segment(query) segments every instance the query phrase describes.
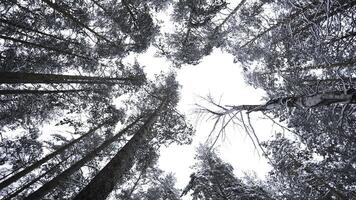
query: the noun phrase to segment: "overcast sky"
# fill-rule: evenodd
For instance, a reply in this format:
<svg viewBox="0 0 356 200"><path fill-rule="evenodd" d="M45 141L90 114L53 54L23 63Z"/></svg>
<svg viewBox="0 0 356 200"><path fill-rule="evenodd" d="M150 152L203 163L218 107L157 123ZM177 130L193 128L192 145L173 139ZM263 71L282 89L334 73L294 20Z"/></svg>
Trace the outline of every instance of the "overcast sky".
<svg viewBox="0 0 356 200"><path fill-rule="evenodd" d="M262 102L262 98L265 93L261 90L257 90L245 83L242 74L242 69L239 64L233 63L233 57L230 55L219 50L215 50L212 54L204 58L200 64L195 66L186 66L177 70L178 80L182 86L181 91L181 100L179 106L179 110L186 115L196 130L192 145L179 146L174 144L166 148L162 148L161 155L159 162L160 167L167 172L173 172L177 178L177 187L184 188L189 181L189 176L192 172L191 167L194 163L195 148L201 143L205 142L213 126L213 121L200 120L198 124L194 112L194 104L199 102L199 96L207 96L209 93L218 100L221 95L222 97L221 105L258 104ZM220 140L216 146L223 160L229 163L234 167L236 175L240 176L245 172L255 171L259 177L263 178L270 168L265 158L261 157L244 131L238 128L229 127L226 133L226 137ZM154 74L171 69L168 62L161 58L153 57L153 51L151 48L147 53L138 57L138 61L145 66L145 70L148 76L152 78ZM268 139L275 134L278 129L268 120L261 119L261 115L255 112L251 117L259 139L264 140Z"/></svg>

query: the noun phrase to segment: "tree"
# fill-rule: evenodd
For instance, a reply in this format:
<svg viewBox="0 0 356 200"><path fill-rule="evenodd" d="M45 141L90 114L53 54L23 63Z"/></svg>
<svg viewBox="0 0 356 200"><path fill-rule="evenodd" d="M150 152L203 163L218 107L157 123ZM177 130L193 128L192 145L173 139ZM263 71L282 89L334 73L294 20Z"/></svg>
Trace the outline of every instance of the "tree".
<svg viewBox="0 0 356 200"><path fill-rule="evenodd" d="M205 1L193 1L179 0L174 6L174 10L172 14L173 21L177 23L177 29L174 33L168 34L159 41L156 45L160 52L160 54L170 59L178 67L184 64L198 64L202 57L210 54L214 46L217 46L220 42L221 37L217 37L220 30L223 24L215 25L214 20L228 4L223 0Z"/></svg>
<svg viewBox="0 0 356 200"><path fill-rule="evenodd" d="M239 179L234 175L232 166L222 161L215 152L211 151L209 147L205 146L200 146L197 150L197 157L196 155L197 162L194 166L195 172L191 175L191 179L188 185L183 192L182 195L186 195L191 189L192 191L191 196L195 199L219 199L223 200L232 199L272 199L270 195L261 187L253 187L246 185L243 181Z"/></svg>
<svg viewBox="0 0 356 200"><path fill-rule="evenodd" d="M316 161L313 157L312 152L307 149L302 148L297 142L293 142L285 138L281 137L266 143L265 144L268 150L268 154L272 159L273 165L275 169L270 173L269 180L272 184L282 192L278 193L279 198L298 199L306 198L325 199L351 199L355 197L354 192L347 189L347 184L339 182L338 178L330 176L331 173L339 173L341 172L332 171L329 164L323 161L321 162Z"/></svg>
<svg viewBox="0 0 356 200"><path fill-rule="evenodd" d="M122 188L119 194L115 194L115 198L121 199L136 200L142 199L147 200L155 200L153 199L161 200L166 199L179 200L180 192L175 186L175 178L173 174L166 174L157 166L157 162L159 157L159 150L150 144L151 147L143 148L138 152L138 156L135 167L130 173L125 175L128 179L125 183L119 184L118 187ZM131 177L135 176L135 178ZM127 183L131 182L131 184Z"/></svg>
<svg viewBox="0 0 356 200"><path fill-rule="evenodd" d="M166 80L164 85L156 89L155 96L157 95L159 103L153 112L149 112L146 120L143 124L126 144L94 178L74 199L101 199L106 198L113 189L118 181L122 178L123 174L129 170L133 165L133 161L139 147L154 139L162 140L170 140L175 137L177 137L189 135L191 129L184 124L175 125L176 129L170 130L169 134L163 131L160 139L160 130L158 133L154 134L153 128L162 129L160 126L166 126L159 119L169 119L169 113L174 112L174 107L177 103L176 90L178 85L175 81L173 76L169 76ZM154 126L157 119L159 126Z"/></svg>
<svg viewBox="0 0 356 200"><path fill-rule="evenodd" d="M32 199L40 199L44 197L46 193L47 193L52 189L56 187L62 181L66 179L71 175L77 170L81 168L86 163L93 159L99 153L121 137L128 131L129 131L132 126L136 125L136 124L140 118L138 118L131 123L121 131L111 138L105 141L99 146L93 150L88 153L82 158L77 162L61 173L54 178L50 181L46 183L34 192L27 197L25 198Z"/></svg>
<svg viewBox="0 0 356 200"><path fill-rule="evenodd" d="M39 160L28 166L24 169L7 179L1 182L0 187L2 189L13 183L24 176L40 166L49 160L69 149L84 138L92 134L97 130L103 127L114 123L118 121L119 120L119 116L115 116L99 124L95 127L91 129L86 133L77 138L70 142L60 147L55 151L47 155L43 158ZM20 168L15 166L14 165L15 169L16 169ZM24 142L20 143L24 145Z"/></svg>

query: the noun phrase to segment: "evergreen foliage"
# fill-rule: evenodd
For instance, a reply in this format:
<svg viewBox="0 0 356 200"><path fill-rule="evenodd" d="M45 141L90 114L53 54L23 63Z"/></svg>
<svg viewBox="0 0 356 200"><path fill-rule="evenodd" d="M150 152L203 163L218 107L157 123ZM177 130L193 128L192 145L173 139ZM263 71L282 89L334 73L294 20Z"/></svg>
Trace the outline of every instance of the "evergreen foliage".
<svg viewBox="0 0 356 200"><path fill-rule="evenodd" d="M356 0L350 0L248 0L235 1L219 0L76 0L38 0L18 1L4 0L0 5L0 199L101 199L112 198L132 200L178 200L189 195L194 199L342 199L356 199L356 106L356 63ZM198 148L193 174L187 187L182 191L175 186L175 176L158 169L157 162L161 146L176 143L181 145L192 143L193 128L176 108L179 102L179 85L174 72L158 75L153 81L147 79L143 67L137 61L130 63L126 59L146 52L149 48L156 49L157 55L166 57L178 71L183 65L195 65L218 48L233 55L237 64L242 67L246 82L267 92L266 102L259 105L218 105L211 97L207 98L210 107L198 107L199 111L210 113L216 117L215 129L219 122L223 123L219 135L231 121L238 120L257 148L261 149L273 168L267 176L266 182L256 180L252 176L249 182L234 175L232 166L222 160L212 148L203 145ZM250 114L261 113L296 137L292 138L279 133L269 141L260 142L251 123ZM170 16L169 23L174 24L174 30L164 32L161 14Z"/></svg>

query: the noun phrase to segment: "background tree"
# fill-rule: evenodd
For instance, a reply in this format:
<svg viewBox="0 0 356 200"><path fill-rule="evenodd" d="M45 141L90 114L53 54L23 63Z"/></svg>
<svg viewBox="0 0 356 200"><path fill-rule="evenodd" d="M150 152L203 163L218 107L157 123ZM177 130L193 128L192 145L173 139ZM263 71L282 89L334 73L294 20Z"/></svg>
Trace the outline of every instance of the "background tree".
<svg viewBox="0 0 356 200"><path fill-rule="evenodd" d="M195 199L219 199L223 200L228 199L272 199L270 195L266 192L264 188L260 187L250 186L245 183L234 175L232 166L222 161L215 152L211 151L209 147L205 146L200 146L197 150L197 157L196 155L197 162L194 166L195 172L191 175L191 179L189 183L181 195L186 195L191 189L192 191L191 196Z"/></svg>

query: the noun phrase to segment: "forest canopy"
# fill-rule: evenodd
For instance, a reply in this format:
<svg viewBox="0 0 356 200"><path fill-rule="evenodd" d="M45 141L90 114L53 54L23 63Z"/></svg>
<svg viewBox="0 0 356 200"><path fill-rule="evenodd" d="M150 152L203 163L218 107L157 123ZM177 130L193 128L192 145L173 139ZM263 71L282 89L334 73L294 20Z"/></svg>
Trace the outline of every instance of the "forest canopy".
<svg viewBox="0 0 356 200"><path fill-rule="evenodd" d="M352 0L243 0L239 1L217 0L61 0L30 0L22 1L4 0L0 5L0 199L84 199L162 200L199 199L223 200L236 199L338 199L343 200L356 199L356 2ZM205 133L208 142L198 147L189 182L185 188L177 188L174 174L161 170L158 165L161 148L173 144L189 146L194 138L194 127L178 107L182 95L177 75L184 68L194 68L217 50L233 55L235 66L242 69L244 81L253 87L265 91L264 103L244 105L222 105L209 94L196 104L196 114L212 119L213 131ZM241 178L235 175L233 167L222 159L214 145L230 127L238 125L267 160L272 169L263 180L251 174ZM267 118L282 130L267 141L258 140L251 117L257 113ZM138 58L149 50L171 66L151 79ZM62 130L60 134L52 130Z"/></svg>

